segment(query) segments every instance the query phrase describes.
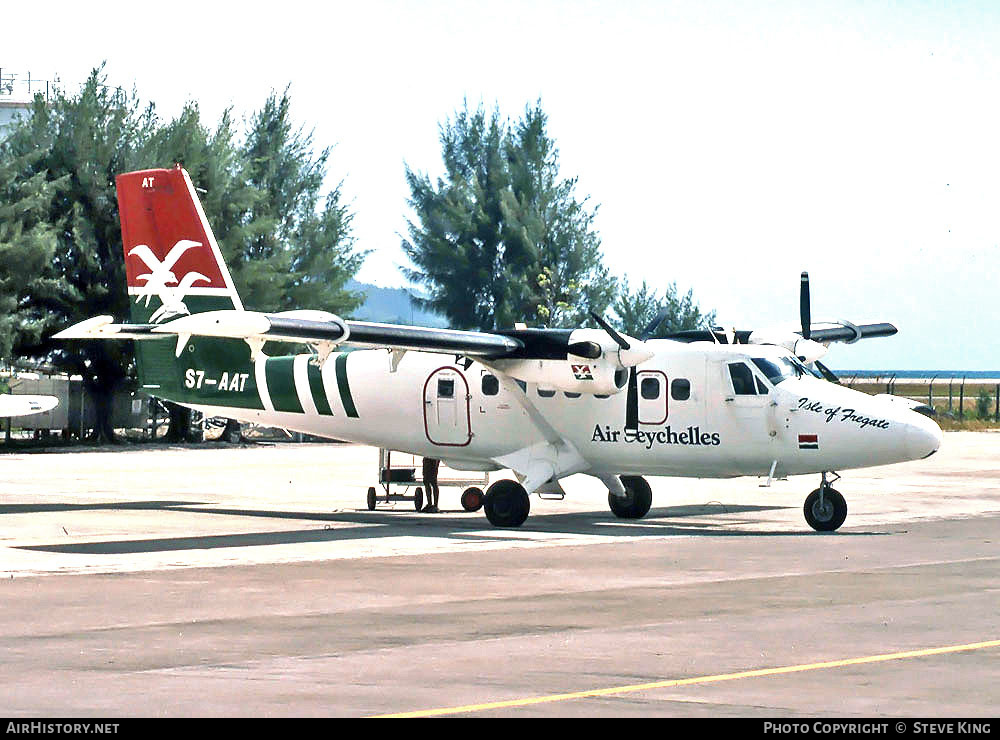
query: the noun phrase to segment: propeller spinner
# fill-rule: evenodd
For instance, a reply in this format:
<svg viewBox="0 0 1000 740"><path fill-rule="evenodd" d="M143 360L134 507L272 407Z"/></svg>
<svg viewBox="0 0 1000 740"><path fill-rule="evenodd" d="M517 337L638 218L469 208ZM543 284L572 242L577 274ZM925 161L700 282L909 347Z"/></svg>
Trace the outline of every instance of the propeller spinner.
<svg viewBox="0 0 1000 740"><path fill-rule="evenodd" d="M626 396L626 408L625 429L638 430L638 396L636 370L635 366L653 357L654 353L646 347L643 341L634 339L631 343L616 331L599 315L591 310L590 315L598 324L619 346L618 359L621 366L628 369L628 374Z"/></svg>

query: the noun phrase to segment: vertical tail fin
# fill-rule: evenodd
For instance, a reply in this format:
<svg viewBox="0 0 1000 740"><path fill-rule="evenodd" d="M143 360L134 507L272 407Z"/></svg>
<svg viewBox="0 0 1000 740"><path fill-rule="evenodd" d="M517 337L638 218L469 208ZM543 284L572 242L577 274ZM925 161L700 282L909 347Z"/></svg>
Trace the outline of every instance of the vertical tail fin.
<svg viewBox="0 0 1000 740"><path fill-rule="evenodd" d="M135 297L131 307L131 320L136 323L157 323L183 315L221 309L244 309L211 228L207 220L188 173L178 166L173 169L158 169L133 172L117 176L116 181L129 297Z"/></svg>
<svg viewBox="0 0 1000 740"><path fill-rule="evenodd" d="M188 173L178 166L172 169L158 169L125 173L116 178L131 322L137 324L163 323L179 316L217 310L244 310L241 301ZM217 378L241 371L249 374L249 348L242 340L179 338L175 341L139 341L134 349L141 388L161 398L189 404L204 401L205 392L190 378L206 376ZM252 386L246 394L225 392L223 405L250 406L260 403Z"/></svg>

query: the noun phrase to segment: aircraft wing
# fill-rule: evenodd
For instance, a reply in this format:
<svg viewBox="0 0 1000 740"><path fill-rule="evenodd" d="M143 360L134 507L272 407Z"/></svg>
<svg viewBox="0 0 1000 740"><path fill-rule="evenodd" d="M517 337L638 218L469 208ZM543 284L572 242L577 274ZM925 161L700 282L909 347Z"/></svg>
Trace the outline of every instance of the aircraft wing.
<svg viewBox="0 0 1000 740"><path fill-rule="evenodd" d="M839 322L834 324L829 323L823 324L813 324L810 333L810 339L823 343L841 341L849 343L864 338L892 336L898 332L897 328L892 323L876 323L855 325L848 322Z"/></svg>
<svg viewBox="0 0 1000 740"><path fill-rule="evenodd" d="M828 322L811 324L810 339L824 344L839 341L850 343L865 338L892 336L898 332L897 328L891 323L854 324L845 322ZM667 334L665 338L685 342L705 341L726 344L743 344L752 343L750 338L754 331L746 330L727 331L722 328L686 330ZM802 337L802 331L768 331L769 334Z"/></svg>
<svg viewBox="0 0 1000 740"><path fill-rule="evenodd" d="M167 338L173 336L184 341L193 336L241 339L250 342L284 341L308 344L349 345L460 354L477 357L509 357L524 349L525 343L518 338L495 333L430 328L343 320L334 315L316 311L293 311L280 314L269 314L249 311L223 310L190 315L160 324L115 324L110 316L94 317L55 334L58 339L126 339L143 340Z"/></svg>
<svg viewBox="0 0 1000 740"><path fill-rule="evenodd" d="M55 407L58 403L58 399L51 396L25 395L14 395L2 394L0 398L0 418L23 416L45 412Z"/></svg>

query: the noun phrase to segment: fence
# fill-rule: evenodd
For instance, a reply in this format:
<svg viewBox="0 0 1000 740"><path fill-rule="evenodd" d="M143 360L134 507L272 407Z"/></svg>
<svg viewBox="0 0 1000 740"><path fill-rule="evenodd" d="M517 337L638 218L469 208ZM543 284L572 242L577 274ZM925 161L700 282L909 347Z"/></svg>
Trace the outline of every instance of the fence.
<svg viewBox="0 0 1000 740"><path fill-rule="evenodd" d="M971 378L967 376L935 375L925 378L901 378L893 373L882 376L841 376L841 382L848 387L874 394L882 393L900 396L923 402L940 414L959 420L971 420L976 419L1000 423L1000 378Z"/></svg>

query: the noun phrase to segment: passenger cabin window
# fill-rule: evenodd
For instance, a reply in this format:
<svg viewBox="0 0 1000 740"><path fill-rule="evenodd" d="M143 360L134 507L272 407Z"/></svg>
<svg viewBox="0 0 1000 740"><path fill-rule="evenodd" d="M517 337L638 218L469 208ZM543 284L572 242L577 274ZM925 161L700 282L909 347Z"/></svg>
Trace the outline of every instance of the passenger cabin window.
<svg viewBox="0 0 1000 740"><path fill-rule="evenodd" d="M642 380L640 387L640 392L643 399L649 400L658 398L660 395L660 382L658 378L651 378L647 377Z"/></svg>
<svg viewBox="0 0 1000 740"><path fill-rule="evenodd" d="M736 395L758 395L754 376L749 366L743 363L730 363L729 368L734 391Z"/></svg>
<svg viewBox="0 0 1000 740"><path fill-rule="evenodd" d="M454 398L455 382L453 378L438 378L438 392L437 394L439 398Z"/></svg>
<svg viewBox="0 0 1000 740"><path fill-rule="evenodd" d="M493 396L498 394L499 390L499 382L497 378L490 374L484 374L482 377L481 386L483 395L488 396Z"/></svg>
<svg viewBox="0 0 1000 740"><path fill-rule="evenodd" d="M564 395L568 398L573 399L581 397L581 393L573 392L564 392Z"/></svg>
<svg viewBox="0 0 1000 740"><path fill-rule="evenodd" d="M675 400L682 401L690 399L690 380L683 378L675 378L671 384L671 397Z"/></svg>
<svg viewBox="0 0 1000 740"><path fill-rule="evenodd" d="M545 398L550 398L555 396L556 392L555 390L546 390L538 387L537 391L539 396Z"/></svg>

